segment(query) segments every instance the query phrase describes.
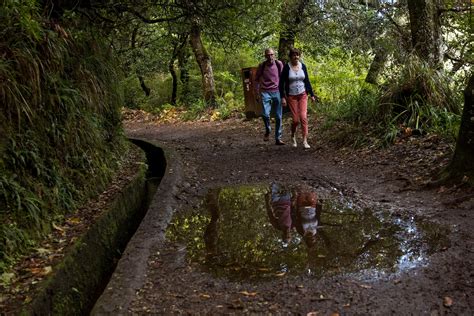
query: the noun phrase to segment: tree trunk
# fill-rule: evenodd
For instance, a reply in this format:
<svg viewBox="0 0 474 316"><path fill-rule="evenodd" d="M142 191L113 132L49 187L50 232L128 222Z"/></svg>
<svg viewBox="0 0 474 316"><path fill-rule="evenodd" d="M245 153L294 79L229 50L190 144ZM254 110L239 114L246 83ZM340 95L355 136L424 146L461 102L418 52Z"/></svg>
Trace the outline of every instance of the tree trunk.
<svg viewBox="0 0 474 316"><path fill-rule="evenodd" d="M215 85L212 66L211 59L209 55L202 42L201 35L201 31L200 27L197 23L193 23L191 28L190 39L190 43L197 62L201 72L202 78L202 84L204 99L209 107L213 108L217 107Z"/></svg>
<svg viewBox="0 0 474 316"><path fill-rule="evenodd" d="M168 68L172 77L172 92L171 97L170 104L175 105L176 105L177 93L178 82L176 81L178 80L177 75L174 64L175 60L174 56L170 61L168 65Z"/></svg>
<svg viewBox="0 0 474 316"><path fill-rule="evenodd" d="M190 91L189 88L189 78L190 78L188 66L189 56L188 49L185 47L183 47L178 54L178 66L180 74L181 88L181 99L186 99Z"/></svg>
<svg viewBox="0 0 474 316"><path fill-rule="evenodd" d="M387 51L383 49L378 49L376 52L375 56L371 64L365 80L368 83L376 85L377 84L377 80L379 75L383 69L386 61L387 59Z"/></svg>
<svg viewBox="0 0 474 316"><path fill-rule="evenodd" d="M465 103L461 119L461 123L456 146L453 158L448 168L449 174L454 177L467 175L470 179L470 183L474 183L474 109L474 101L473 97L474 91L474 74L472 74L470 78L467 86L464 92Z"/></svg>
<svg viewBox="0 0 474 316"><path fill-rule="evenodd" d="M296 35L300 30L300 26L302 21L303 13L306 7L309 2L308 0L287 0L282 4L281 20L283 29L280 33L279 45L278 50L278 59L285 62L289 61L289 51L294 45Z"/></svg>
<svg viewBox="0 0 474 316"><path fill-rule="evenodd" d="M138 75L138 77L140 84L141 87L147 97L150 96L151 90L146 84L144 80L143 76Z"/></svg>
<svg viewBox="0 0 474 316"><path fill-rule="evenodd" d="M440 47L441 49L440 27L438 10L437 6L438 0L410 0L408 3L412 44L415 53L423 60L436 67L440 64L441 58Z"/></svg>
<svg viewBox="0 0 474 316"><path fill-rule="evenodd" d="M279 45L278 50L278 59L286 63L287 62L289 61L289 51L293 46L294 48L295 33L290 30L280 31Z"/></svg>

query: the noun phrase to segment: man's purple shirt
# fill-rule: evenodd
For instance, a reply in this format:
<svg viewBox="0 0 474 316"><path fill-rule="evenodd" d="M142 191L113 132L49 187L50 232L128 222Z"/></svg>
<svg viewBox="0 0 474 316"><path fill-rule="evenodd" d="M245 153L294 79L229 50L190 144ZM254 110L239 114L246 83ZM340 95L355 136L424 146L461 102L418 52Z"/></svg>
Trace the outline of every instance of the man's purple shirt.
<svg viewBox="0 0 474 316"><path fill-rule="evenodd" d="M279 80L280 74L278 70L277 61L281 65L280 69L284 68L282 64L279 60L274 60L269 66L265 60L264 66L258 68L256 76L256 80L259 85L260 92L279 92Z"/></svg>

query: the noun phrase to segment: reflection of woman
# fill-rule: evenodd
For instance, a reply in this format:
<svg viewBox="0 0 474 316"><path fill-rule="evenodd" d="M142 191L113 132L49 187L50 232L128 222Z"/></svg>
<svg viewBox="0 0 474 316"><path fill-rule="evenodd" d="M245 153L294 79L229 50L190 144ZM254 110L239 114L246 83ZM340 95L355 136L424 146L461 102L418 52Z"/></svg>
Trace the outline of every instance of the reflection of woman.
<svg viewBox="0 0 474 316"><path fill-rule="evenodd" d="M316 235L319 222L320 221L321 205L317 203L317 196L315 192L309 191L304 191L300 189L296 191L295 204L294 202L295 218L295 225L296 229L304 239L308 247L312 248L311 247L315 245Z"/></svg>

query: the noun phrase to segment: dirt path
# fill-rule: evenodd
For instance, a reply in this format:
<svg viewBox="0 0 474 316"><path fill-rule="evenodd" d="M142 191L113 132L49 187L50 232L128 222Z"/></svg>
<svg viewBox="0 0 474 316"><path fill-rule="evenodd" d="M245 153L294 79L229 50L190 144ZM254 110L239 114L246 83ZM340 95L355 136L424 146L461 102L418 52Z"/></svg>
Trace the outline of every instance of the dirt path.
<svg viewBox="0 0 474 316"><path fill-rule="evenodd" d="M442 315L446 314L469 315L474 314L474 229L474 219L472 191L459 187L420 189L419 184L427 180L430 174L447 162L449 148L435 137L419 139L409 139L387 150L364 150L353 152L326 142L314 129L310 136L311 150L286 146L275 146L273 142L262 142L262 122L232 119L224 122L199 122L162 125L155 124L129 123L127 129L129 136L153 141L175 150L179 155L183 168L183 180L179 183L175 197L176 212L182 212L198 204L209 189L218 186L254 183L268 183L275 181L317 187L321 185L331 186L362 205L382 207L405 216L422 217L450 227L449 246L431 256L428 265L409 270L395 276L378 279L362 279L345 275L317 278L299 277L282 277L262 283L232 282L224 278L214 278L186 259L184 248L170 243L161 244L148 259L146 278L128 308L128 312L174 313L181 314L261 314L344 315L389 314Z"/></svg>

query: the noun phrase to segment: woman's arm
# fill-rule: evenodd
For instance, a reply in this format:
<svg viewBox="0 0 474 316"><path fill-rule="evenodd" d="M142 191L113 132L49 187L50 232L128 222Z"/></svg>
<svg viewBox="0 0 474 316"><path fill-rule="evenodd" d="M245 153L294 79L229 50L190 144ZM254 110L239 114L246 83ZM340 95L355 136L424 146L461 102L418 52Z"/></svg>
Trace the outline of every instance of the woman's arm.
<svg viewBox="0 0 474 316"><path fill-rule="evenodd" d="M302 62L302 68L304 72L305 76L304 82L305 86L305 89L308 94L313 98L315 97L315 95L312 88L309 78L309 77L306 66Z"/></svg>

